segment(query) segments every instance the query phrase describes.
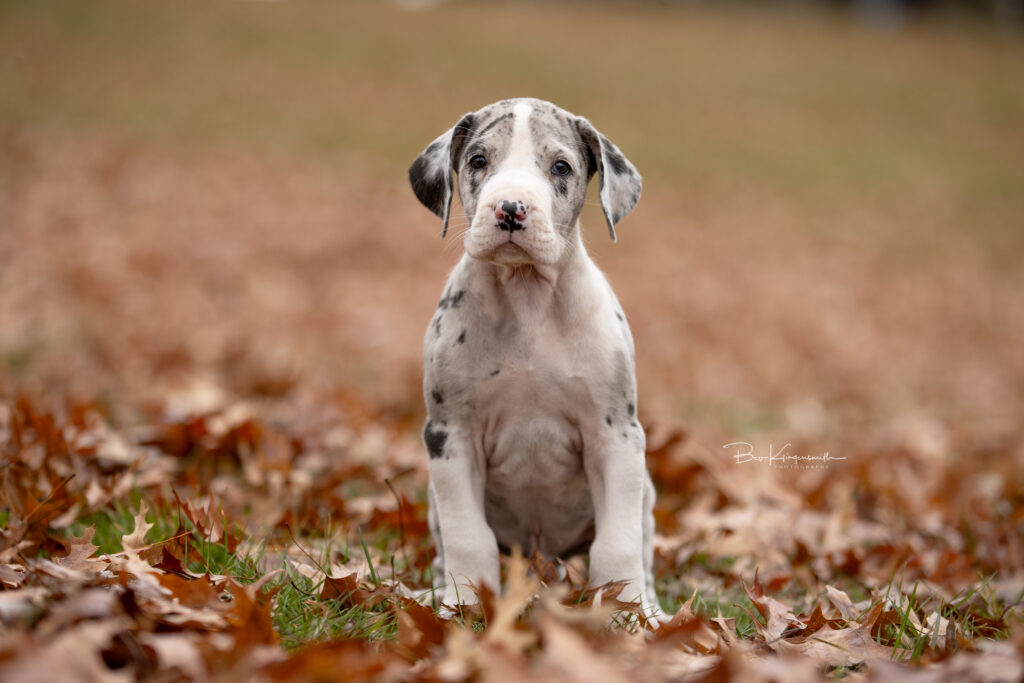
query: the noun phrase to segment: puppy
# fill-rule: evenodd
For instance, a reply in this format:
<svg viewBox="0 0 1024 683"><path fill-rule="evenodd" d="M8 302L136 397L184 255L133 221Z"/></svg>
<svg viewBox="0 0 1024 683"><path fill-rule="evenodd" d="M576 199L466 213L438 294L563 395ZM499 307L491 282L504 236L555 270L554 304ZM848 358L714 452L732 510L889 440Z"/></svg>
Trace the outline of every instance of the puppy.
<svg viewBox="0 0 1024 683"><path fill-rule="evenodd" d="M599 197L613 241L616 225L638 203L642 178L618 148L584 119L536 98L500 101L466 115L423 150L408 171L416 197L442 220L442 237L448 231L455 175L468 226L464 232L465 253L451 274L426 334L424 349L424 392L428 416L423 435L429 458L429 521L437 550L435 582L447 606L476 601L473 585L499 589L499 551L519 547L528 556L537 551L550 558L589 550L590 584L625 581L621 599L639 601L648 615L659 613L652 577L653 487L645 465L645 434L637 418L634 344L625 316L609 284L587 254L580 235L579 219L591 177L599 176Z"/></svg>

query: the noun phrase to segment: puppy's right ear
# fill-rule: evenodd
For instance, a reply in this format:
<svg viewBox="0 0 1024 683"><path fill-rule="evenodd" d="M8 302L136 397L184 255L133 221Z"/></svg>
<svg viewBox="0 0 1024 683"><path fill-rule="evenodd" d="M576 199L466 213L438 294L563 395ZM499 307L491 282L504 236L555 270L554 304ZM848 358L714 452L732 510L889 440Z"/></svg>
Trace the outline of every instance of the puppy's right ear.
<svg viewBox="0 0 1024 683"><path fill-rule="evenodd" d="M433 141L415 160L409 170L409 177L412 188L418 199L443 221L442 238L446 235L452 198L454 191L453 173L456 169L456 161L464 143L474 125L474 113L468 113L453 127Z"/></svg>

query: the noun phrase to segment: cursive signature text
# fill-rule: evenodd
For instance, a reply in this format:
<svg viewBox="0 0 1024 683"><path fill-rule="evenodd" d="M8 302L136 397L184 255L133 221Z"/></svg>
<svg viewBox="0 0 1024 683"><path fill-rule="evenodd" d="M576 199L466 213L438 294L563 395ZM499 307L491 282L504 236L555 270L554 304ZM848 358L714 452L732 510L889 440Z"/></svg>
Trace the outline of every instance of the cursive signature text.
<svg viewBox="0 0 1024 683"><path fill-rule="evenodd" d="M767 454L756 454L753 444L746 442L732 442L723 446L724 449L733 448L735 452L733 457L736 464L743 464L753 462L776 467L802 468L827 467L830 461L845 460L846 457L833 456L827 451L819 455L787 453L792 444L788 443L776 451L773 445L769 444Z"/></svg>

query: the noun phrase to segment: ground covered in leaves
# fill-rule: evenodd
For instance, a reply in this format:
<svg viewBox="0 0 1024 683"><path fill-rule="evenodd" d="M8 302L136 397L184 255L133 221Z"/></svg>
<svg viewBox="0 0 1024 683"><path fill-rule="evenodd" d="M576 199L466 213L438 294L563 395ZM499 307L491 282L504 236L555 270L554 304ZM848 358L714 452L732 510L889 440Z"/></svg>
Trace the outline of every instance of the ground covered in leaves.
<svg viewBox="0 0 1024 683"><path fill-rule="evenodd" d="M610 245L594 205L585 210L587 244L619 294L636 338L641 418L648 432L648 464L658 490L655 576L669 622L652 629L617 599L616 587L587 587L585 559L506 558L504 591L446 621L435 615L426 512L419 355L422 336L459 249L404 186L403 165L455 115L495 97L483 87L453 104L422 94L412 60L349 63L347 43L317 32L325 8L219 9L199 21L167 10L98 2L95 16L55 2L50 9L9 9L0 36L32 59L0 73L16 95L0 94L0 680L532 680L1019 680L1024 674L1024 299L1019 244L1001 230L1024 216L1019 196L999 193L1020 177L1019 160L1024 96L1001 81L1006 53L937 31L891 42L817 24L846 61L820 59L854 85L839 91L817 72L773 82L796 64L818 63L816 35L719 16L685 15L686 48L662 24L680 17L597 11L587 21L627 26L648 43L633 71L654 79L648 63L690 48L686 66L736 27L749 39L722 58L720 81L688 81L722 109L700 107L639 77L621 85L663 128L630 129L633 108L564 85L599 82L552 68L523 85L592 116L648 175L646 195ZM290 131L315 131L326 122L348 131L331 153L365 145L385 161L328 163L297 141L257 153L271 120ZM373 34L393 22L388 10L362 3L338 30L418 52L456 43ZM495 9L442 9L441 32L496 19ZM943 116L903 118L930 101L911 87L932 77L942 84ZM809 155L788 186L791 158L743 152L760 139ZM329 75L341 71L365 98L357 107L335 98ZM432 114L376 129L412 97ZM857 87L877 78L889 94L861 112ZM540 29L569 37L577 15L566 10ZM889 138L877 149L855 138L859 126ZM930 158L928 141L942 141L953 164ZM279 94L293 89L311 104L294 110ZM171 74L155 94L143 95L153 73ZM833 117L844 116L849 138L831 135ZM795 53L765 57L783 36ZM797 130L817 141L802 146L786 136ZM751 99L724 108L725 91ZM313 112L343 113L344 125ZM937 44L961 57L943 62ZM128 16L133 30L108 30ZM164 105L185 102L187 117Z"/></svg>

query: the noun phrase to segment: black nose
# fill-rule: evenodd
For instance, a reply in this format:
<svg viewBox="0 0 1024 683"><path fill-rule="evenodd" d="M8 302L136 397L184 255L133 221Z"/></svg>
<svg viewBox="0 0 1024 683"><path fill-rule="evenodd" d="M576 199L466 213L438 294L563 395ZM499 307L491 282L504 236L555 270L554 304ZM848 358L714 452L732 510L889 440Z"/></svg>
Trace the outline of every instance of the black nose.
<svg viewBox="0 0 1024 683"><path fill-rule="evenodd" d="M523 202L508 200L501 200L495 208L495 217L498 221L497 226L500 230L511 232L524 229L523 221L526 219L528 209Z"/></svg>

